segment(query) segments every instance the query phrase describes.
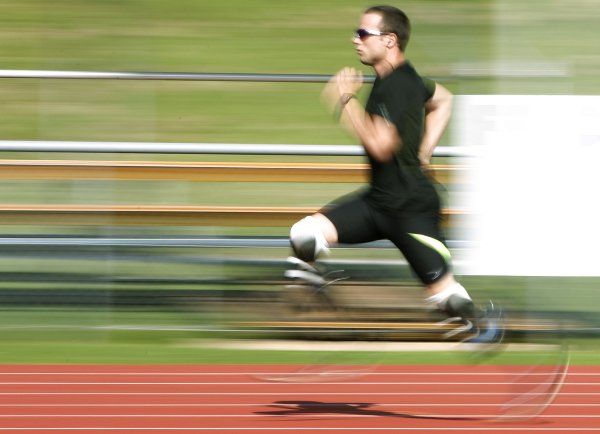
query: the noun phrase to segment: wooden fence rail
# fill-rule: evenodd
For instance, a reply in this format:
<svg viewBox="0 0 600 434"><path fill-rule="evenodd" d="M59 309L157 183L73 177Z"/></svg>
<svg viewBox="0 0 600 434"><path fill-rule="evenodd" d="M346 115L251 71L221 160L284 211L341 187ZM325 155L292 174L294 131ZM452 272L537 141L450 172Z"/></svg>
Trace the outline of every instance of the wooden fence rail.
<svg viewBox="0 0 600 434"><path fill-rule="evenodd" d="M0 179L9 180L166 180L237 182L333 182L363 183L368 180L369 170L367 164L315 163L213 162L98 161L66 160L0 160ZM317 212L320 208L312 207L174 206L143 205L1 204L0 209L0 218L3 224L36 225L127 225L216 226L288 226L305 216ZM438 181L445 184L462 182L469 167L453 165L434 165L433 170ZM446 225L456 226L463 211L445 209L442 213Z"/></svg>
<svg viewBox="0 0 600 434"><path fill-rule="evenodd" d="M89 225L134 226L155 225L188 226L288 226L305 216L318 211L317 207L249 207L227 206L190 206L108 205L79 205L65 204L49 205L27 204L20 205L1 204L0 209L0 220L2 224L25 225ZM446 223L466 214L462 211L445 209L442 214Z"/></svg>
<svg viewBox="0 0 600 434"><path fill-rule="evenodd" d="M368 164L315 163L275 163L253 162L165 162L143 161L91 161L69 160L0 160L0 179L27 180L39 179L44 180L94 179L99 180L175 180L198 181L239 182L322 182L359 183L368 181L369 171ZM469 167L458 165L431 165L437 181L443 184L462 183Z"/></svg>

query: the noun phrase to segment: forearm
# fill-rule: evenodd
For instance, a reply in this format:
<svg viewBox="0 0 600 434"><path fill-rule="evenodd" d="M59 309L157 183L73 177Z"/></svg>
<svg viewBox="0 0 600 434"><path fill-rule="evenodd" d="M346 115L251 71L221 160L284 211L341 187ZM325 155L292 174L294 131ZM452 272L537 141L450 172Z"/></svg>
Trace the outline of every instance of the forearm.
<svg viewBox="0 0 600 434"><path fill-rule="evenodd" d="M425 104L425 123L424 134L420 146L419 155L419 159L422 165L428 165L434 150L440 140L448 125L451 115L453 95L441 85L437 84L433 97Z"/></svg>
<svg viewBox="0 0 600 434"><path fill-rule="evenodd" d="M419 158L422 163L429 164L432 155L435 148L438 144L449 123L451 112L450 106L442 107L427 114L425 118L425 129L419 150Z"/></svg>
<svg viewBox="0 0 600 434"><path fill-rule="evenodd" d="M371 117L356 98L352 98L341 110L340 122L344 128L357 138L362 144L369 155L377 161L388 161L393 155L398 144L397 134L391 134L390 128L396 128L380 118ZM385 122L388 125L379 125L381 121Z"/></svg>

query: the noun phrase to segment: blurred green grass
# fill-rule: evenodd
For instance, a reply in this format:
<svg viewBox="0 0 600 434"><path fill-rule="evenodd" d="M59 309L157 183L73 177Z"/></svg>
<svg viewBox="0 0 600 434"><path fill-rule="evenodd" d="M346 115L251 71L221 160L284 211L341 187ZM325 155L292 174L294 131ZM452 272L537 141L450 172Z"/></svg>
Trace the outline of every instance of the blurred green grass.
<svg viewBox="0 0 600 434"><path fill-rule="evenodd" d="M4 0L3 5L3 43L0 47L0 58L5 69L285 73L333 73L344 65L359 67L349 39L366 4L363 0L303 0L281 3L264 0L227 0L220 2L204 0L140 0L121 2L101 0L59 0L51 3L40 0ZM0 126L0 138L11 139L78 140L113 140L272 143L351 143L351 139L338 129L319 104L320 84L278 84L45 80L2 80L0 84L4 121ZM513 0L490 0L426 1L408 0L401 5L413 21L413 34L407 55L424 75L447 77L446 85L456 93L597 93L599 88L595 75L600 59L594 47L598 37L596 8L592 0L576 0L569 2L537 0L524 3ZM493 75L503 64L521 64L523 70L542 63L541 70L564 67L570 77L514 79ZM491 75L482 79L470 79L456 72L465 68L485 68Z"/></svg>
<svg viewBox="0 0 600 434"><path fill-rule="evenodd" d="M356 0L302 0L278 4L268 0L229 0L218 2L203 0L140 0L123 2L92 0L60 0L51 3L40 0L3 1L3 25L0 58L5 69L286 73L333 73L345 64L361 68L349 39L366 4ZM354 143L325 112L318 99L322 84L76 80L0 79L0 98L3 102L3 121L0 125L0 139L266 143ZM600 33L595 25L594 2L587 0L568 2L536 0L525 4L512 0L490 0L426 1L408 0L401 5L413 21L413 33L407 54L423 75L446 77L444 84L457 94L490 93L597 93L600 88L595 77L600 58L593 46ZM204 204L321 205L353 188L349 185L318 186L307 184L254 184L244 190L237 184L166 182L0 182L0 203L121 203ZM3 158L83 158L209 160L295 160L307 157L172 155L77 155L33 153L4 153ZM516 64L526 71L536 65L542 74L547 68L564 68L568 77L518 79L495 74L506 64ZM459 74L461 69L485 69L489 75L476 79ZM446 134L441 145L456 144L451 132ZM339 157L322 160L348 161Z"/></svg>
<svg viewBox="0 0 600 434"><path fill-rule="evenodd" d="M211 349L202 347L188 348L176 345L170 345L131 343L92 343L84 341L74 341L56 342L40 341L35 342L5 343L0 351L0 363L44 363L73 364L77 363L134 364L257 364L313 364L326 358L331 363L332 357L337 363L374 364L369 358L376 357L376 364L403 365L471 365L473 359L464 353L443 351L379 353L375 355L360 353L342 353L334 357L329 353L325 352L250 350ZM484 364L499 365L522 365L539 363L540 354L525 352L504 353L485 361ZM572 365L600 365L600 358L596 346L589 348L570 351Z"/></svg>
<svg viewBox="0 0 600 434"><path fill-rule="evenodd" d="M91 0L60 0L50 3L41 0L3 1L4 42L0 47L0 59L6 69L50 69L63 70L306 73L332 74L345 64L361 68L349 39L366 4L362 1L331 1L301 0L291 3L277 3L267 0L190 1L139 0L123 2ZM0 139L266 143L353 143L318 103L322 84L76 80L0 79L4 121L0 125ZM600 88L594 74L600 61L593 44L600 34L595 25L594 4L588 0L566 2L537 0L523 4L514 0L405 1L402 5L413 21L413 33L407 55L424 75L446 77L444 84L457 94L488 93L597 93ZM255 184L242 190L239 184L164 182L1 182L0 201L6 203L126 203L203 204L320 205L352 189L350 185L317 186L308 184ZM569 77L517 79L493 74L506 64L522 64L520 69L564 67ZM171 155L106 155L91 156L91 158L208 160L222 159L295 160L303 157ZM27 154L5 153L3 158L90 158L80 155L32 153ZM463 68L487 69L488 75L476 80L459 74ZM456 144L451 132L445 135L442 145Z"/></svg>
<svg viewBox="0 0 600 434"><path fill-rule="evenodd" d="M275 350L223 349L215 345L229 338L240 339L253 338L250 334L243 335L222 332L216 327L215 318L204 317L193 312L172 313L140 310L136 312L119 310L102 312L86 309L21 309L4 311L0 321L0 363L126 363L141 364L164 363L194 364L211 363L247 363L252 364L275 363L308 364L316 363L383 364L470 364L474 363L515 365L520 364L553 363L559 356L561 350L555 346L558 341L551 339L533 340L532 344L547 344L546 349L526 349L503 352L487 359L474 359L472 353L452 351L409 351L387 352L370 351L342 352ZM588 365L600 364L599 340L579 338L564 340L570 346L571 364ZM261 334L258 338L269 338L268 334Z"/></svg>
<svg viewBox="0 0 600 434"><path fill-rule="evenodd" d="M0 58L4 69L283 73L333 73L346 64L371 72L356 61L349 36L367 2L354 0L275 2L268 0L179 0L168 2L161 0L56 0L3 0ZM143 81L0 79L3 120L0 124L0 139L49 140L347 144L353 143L319 104L320 84L160 82ZM408 56L422 74L442 78L445 85L456 94L500 93L551 94L562 93L597 94L600 88L596 75L600 67L598 14L595 0L533 0L525 3L515 0L406 0L401 6L414 22ZM187 204L320 205L356 187L348 184L226 184L171 182L60 182L0 181L1 203L128 203ZM43 332L36 331L1 334L0 362L104 362L108 363L195 362L305 362L313 357L293 352L245 352L181 348L174 341L191 336L141 332ZM468 278L466 286L479 297L503 296L517 304L534 305L538 308L598 312L597 281L566 282L556 279L525 281L514 278ZM160 276L200 276L214 272L194 265L129 263L4 258L0 268L3 272L68 270ZM80 158L221 160L223 156L105 155L28 154L6 153L2 158ZM5 327L27 323L53 327L60 323L62 316L3 310ZM4 226L3 233L94 233L108 236L122 231L118 228L51 228ZM70 312L65 314L69 324L114 324L122 320L121 313L108 311ZM555 67L566 71L566 77L513 78L495 74L504 65L516 65L523 69L537 65L541 72ZM195 317L166 313L148 314L130 313L132 320L139 323L195 324ZM455 354L390 355L397 363L457 363ZM224 228L151 228L152 233L224 233ZM228 233L285 235L283 228L231 228ZM597 352L584 350L574 361L599 364ZM489 75L473 79L459 73L464 69L485 69ZM228 159L264 160L272 157L235 156ZM146 228L128 228L132 232L146 234ZM442 144L456 144L448 133ZM234 277L240 270L219 270ZM19 287L7 282L2 287Z"/></svg>

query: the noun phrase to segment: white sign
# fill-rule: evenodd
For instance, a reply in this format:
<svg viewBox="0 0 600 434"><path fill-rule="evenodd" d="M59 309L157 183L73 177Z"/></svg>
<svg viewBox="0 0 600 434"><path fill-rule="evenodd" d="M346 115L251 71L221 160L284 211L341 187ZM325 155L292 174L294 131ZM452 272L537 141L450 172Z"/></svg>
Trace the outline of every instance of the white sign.
<svg viewBox="0 0 600 434"><path fill-rule="evenodd" d="M460 163L473 166L468 193L464 203L458 204L473 212L466 237L475 243L467 258L464 273L484 275L559 276L600 276L600 96L544 95L487 95L457 97L454 122L457 129L457 141L464 146L477 146L481 150L480 157L466 159Z"/></svg>

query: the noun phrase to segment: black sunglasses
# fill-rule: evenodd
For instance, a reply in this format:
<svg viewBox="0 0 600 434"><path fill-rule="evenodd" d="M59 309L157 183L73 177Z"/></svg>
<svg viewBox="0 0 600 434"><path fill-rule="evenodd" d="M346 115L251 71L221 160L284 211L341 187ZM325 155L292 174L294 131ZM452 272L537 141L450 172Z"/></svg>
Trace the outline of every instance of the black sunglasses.
<svg viewBox="0 0 600 434"><path fill-rule="evenodd" d="M389 32L384 32L376 30L367 29L361 28L359 28L354 31L354 37L363 40L370 36L379 36L389 34Z"/></svg>

